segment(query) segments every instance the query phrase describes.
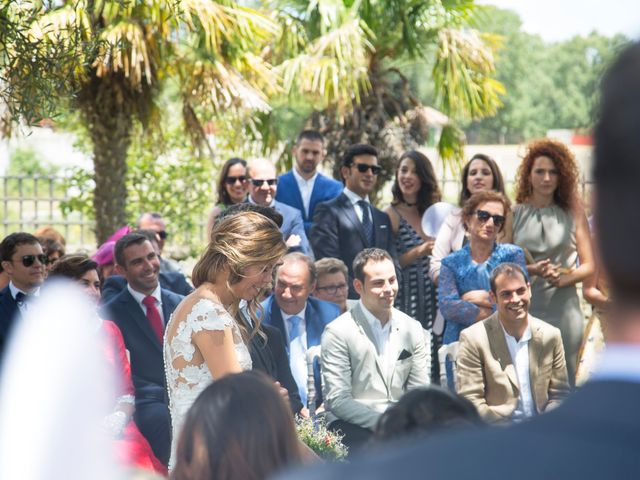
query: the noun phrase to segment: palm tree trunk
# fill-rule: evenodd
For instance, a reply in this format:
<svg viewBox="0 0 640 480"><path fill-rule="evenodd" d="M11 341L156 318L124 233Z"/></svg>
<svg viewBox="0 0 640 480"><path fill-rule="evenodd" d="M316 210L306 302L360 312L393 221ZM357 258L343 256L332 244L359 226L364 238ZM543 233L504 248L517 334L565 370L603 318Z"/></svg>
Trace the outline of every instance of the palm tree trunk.
<svg viewBox="0 0 640 480"><path fill-rule="evenodd" d="M111 77L93 78L82 92L78 99L93 144L95 189L94 194L94 206L96 225L95 231L98 244L102 243L117 229L126 224L126 214L125 209L127 197L126 181L127 165L127 152L130 145L133 120L131 105L127 101L126 87L115 78Z"/></svg>

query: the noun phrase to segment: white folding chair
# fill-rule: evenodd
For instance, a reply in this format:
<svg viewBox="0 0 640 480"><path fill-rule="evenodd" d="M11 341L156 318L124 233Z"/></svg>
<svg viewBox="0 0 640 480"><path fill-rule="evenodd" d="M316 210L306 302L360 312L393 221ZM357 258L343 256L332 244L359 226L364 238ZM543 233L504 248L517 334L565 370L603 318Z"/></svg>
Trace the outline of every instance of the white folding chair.
<svg viewBox="0 0 640 480"><path fill-rule="evenodd" d="M459 342L455 342L441 346L438 351L438 359L440 366L440 382L442 387L446 387L453 386L453 390L455 391L456 362L459 346ZM450 383L447 375L446 362L447 358L451 361L452 375L451 381Z"/></svg>

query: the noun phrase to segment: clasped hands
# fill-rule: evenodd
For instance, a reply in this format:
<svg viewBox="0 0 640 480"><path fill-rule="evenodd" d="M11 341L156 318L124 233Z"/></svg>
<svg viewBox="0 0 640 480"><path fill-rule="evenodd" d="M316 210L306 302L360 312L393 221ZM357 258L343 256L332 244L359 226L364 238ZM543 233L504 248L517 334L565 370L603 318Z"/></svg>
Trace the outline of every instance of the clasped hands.
<svg viewBox="0 0 640 480"><path fill-rule="evenodd" d="M552 285L559 288L566 286L570 284L569 276L568 275L573 270L561 267L559 264L553 264L549 259L545 259L529 265L529 271L531 275L536 275L543 278Z"/></svg>

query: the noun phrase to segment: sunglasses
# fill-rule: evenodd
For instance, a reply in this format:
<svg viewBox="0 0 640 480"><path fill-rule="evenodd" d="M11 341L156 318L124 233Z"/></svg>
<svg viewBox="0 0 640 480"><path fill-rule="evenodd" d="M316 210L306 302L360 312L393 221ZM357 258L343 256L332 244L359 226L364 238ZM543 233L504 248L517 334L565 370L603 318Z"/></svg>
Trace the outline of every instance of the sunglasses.
<svg viewBox="0 0 640 480"><path fill-rule="evenodd" d="M491 218L495 226L499 228L505 223L506 218L502 215L492 215L488 212L483 210L477 210L475 213L479 221L484 224Z"/></svg>
<svg viewBox="0 0 640 480"><path fill-rule="evenodd" d="M20 259L24 267L31 267L37 259L42 265L49 265L49 260L45 254L39 254L37 255L25 255Z"/></svg>
<svg viewBox="0 0 640 480"><path fill-rule="evenodd" d="M156 232L160 239L164 240L168 237L168 233L165 231L164 230Z"/></svg>
<svg viewBox="0 0 640 480"><path fill-rule="evenodd" d="M241 176L229 176L225 178L225 183L229 185L232 185L239 181L244 184L247 180L247 177L243 175Z"/></svg>
<svg viewBox="0 0 640 480"><path fill-rule="evenodd" d="M268 186L272 186L277 185L277 178L274 178L270 179L251 179L251 182L254 187L260 187L266 182Z"/></svg>
<svg viewBox="0 0 640 480"><path fill-rule="evenodd" d="M377 165L371 165L360 163L358 163L354 164L354 165L360 173L366 173L370 169L373 175L377 175L381 173L382 171L382 167Z"/></svg>

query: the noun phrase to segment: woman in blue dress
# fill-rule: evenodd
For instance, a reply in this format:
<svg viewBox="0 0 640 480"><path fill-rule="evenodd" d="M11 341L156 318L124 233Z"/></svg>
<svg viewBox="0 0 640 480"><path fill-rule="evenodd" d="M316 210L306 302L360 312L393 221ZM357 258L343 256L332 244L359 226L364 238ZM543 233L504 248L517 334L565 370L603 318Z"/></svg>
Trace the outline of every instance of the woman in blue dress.
<svg viewBox="0 0 640 480"><path fill-rule="evenodd" d="M526 272L525 256L521 248L511 244L498 244L496 238L503 228L509 208L509 201L503 194L492 191L482 191L472 195L463 206L462 215L465 227L469 235L469 242L461 249L449 255L442 260L438 290L439 308L446 322L442 343L447 344L457 341L462 330L476 322L483 320L492 314L495 308L489 296L490 287L489 282L490 272L498 265L505 262L519 263Z"/></svg>

